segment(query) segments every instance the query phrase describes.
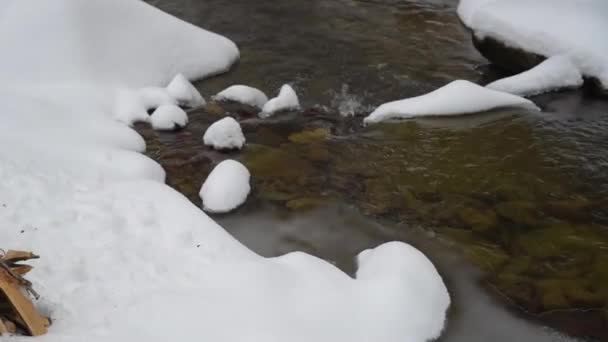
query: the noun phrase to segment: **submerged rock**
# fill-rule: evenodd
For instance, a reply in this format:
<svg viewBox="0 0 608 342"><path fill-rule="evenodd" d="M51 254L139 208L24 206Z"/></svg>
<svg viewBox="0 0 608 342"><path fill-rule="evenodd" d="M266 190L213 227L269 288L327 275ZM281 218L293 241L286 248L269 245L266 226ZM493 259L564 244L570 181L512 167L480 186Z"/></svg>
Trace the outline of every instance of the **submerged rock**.
<svg viewBox="0 0 608 342"><path fill-rule="evenodd" d="M508 202L504 202L497 205L496 210L499 216L516 224L528 226L535 226L542 222L542 218L537 207L533 203L524 201L510 201Z"/></svg>

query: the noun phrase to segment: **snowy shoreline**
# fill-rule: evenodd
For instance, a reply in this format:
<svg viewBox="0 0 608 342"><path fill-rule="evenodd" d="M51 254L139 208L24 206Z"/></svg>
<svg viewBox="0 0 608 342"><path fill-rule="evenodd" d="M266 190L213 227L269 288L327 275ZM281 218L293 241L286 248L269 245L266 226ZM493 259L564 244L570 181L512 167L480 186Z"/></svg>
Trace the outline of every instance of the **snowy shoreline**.
<svg viewBox="0 0 608 342"><path fill-rule="evenodd" d="M223 72L239 58L238 48L228 39L186 23L136 0L61 0L45 3L28 0L10 0L0 10L0 42L4 49L0 86L0 143L11 148L0 149L0 200L0 239L5 247L35 251L42 256L31 278L44 299L38 303L43 313L53 318L53 327L38 341L164 341L168 340L251 341L423 341L438 337L443 329L450 297L440 275L424 255L404 243L391 243L360 253L357 277L353 279L326 261L299 252L271 259L262 258L249 250L180 194L164 184L165 173L160 165L140 153L146 149L142 137L126 124L148 119L138 100L142 89L158 95L175 75L182 74L192 80ZM39 44L33 47L23 36L36 37ZM340 317L344 324L335 324L334 317ZM28 338L13 337L13 341L24 341Z"/></svg>

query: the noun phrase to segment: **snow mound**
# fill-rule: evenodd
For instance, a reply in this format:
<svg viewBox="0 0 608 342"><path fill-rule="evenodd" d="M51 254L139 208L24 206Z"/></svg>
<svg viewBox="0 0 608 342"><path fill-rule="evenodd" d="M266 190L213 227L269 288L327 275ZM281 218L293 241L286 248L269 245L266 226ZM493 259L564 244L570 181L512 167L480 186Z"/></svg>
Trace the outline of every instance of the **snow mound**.
<svg viewBox="0 0 608 342"><path fill-rule="evenodd" d="M250 178L250 174L246 167L237 161L231 160L225 160L216 166L209 175L202 187L199 194L203 202L204 209L209 212L216 213L224 213L229 212L243 204L246 200L251 189L249 184Z"/></svg>
<svg viewBox="0 0 608 342"><path fill-rule="evenodd" d="M490 37L512 47L547 57L562 55L568 57L578 68L581 74L599 79L604 88L608 88L608 39L605 39L605 34L608 30L608 1L602 0L539 0L535 1L521 0L461 0L457 11L461 19L479 38Z"/></svg>
<svg viewBox="0 0 608 342"><path fill-rule="evenodd" d="M392 242L360 253L357 259L358 267L356 278L360 281L368 281L371 288L377 288L379 291L371 290L370 295L374 307L378 310L396 310L392 313L397 317L409 309L397 308L387 302L388 298L381 295L382 289L393 291L398 301L414 303L417 309L414 315L408 315L408 320L403 323L412 341L434 340L442 334L446 317L446 312L450 304L450 297L446 287L441 277L432 263L426 256L412 246L397 242ZM403 292L399 293L402 288Z"/></svg>
<svg viewBox="0 0 608 342"><path fill-rule="evenodd" d="M214 99L218 101L233 101L244 104L259 108L263 108L268 101L267 96L260 90L256 88L251 87L244 85L233 85L226 89L215 95Z"/></svg>
<svg viewBox="0 0 608 342"><path fill-rule="evenodd" d="M188 118L187 114L184 110L179 107L175 105L162 105L156 109L150 117L151 121L152 127L157 130L173 130L185 127L188 122Z"/></svg>
<svg viewBox="0 0 608 342"><path fill-rule="evenodd" d="M205 144L219 150L234 149L241 149L245 143L246 139L245 138L240 125L236 120L231 117L226 117L210 125L206 131L203 138Z"/></svg>
<svg viewBox="0 0 608 342"><path fill-rule="evenodd" d="M583 78L578 69L567 57L559 56L551 57L535 67L529 70L514 76L498 80L487 85L486 88L522 96L539 94L565 88L578 88L584 83Z"/></svg>
<svg viewBox="0 0 608 342"><path fill-rule="evenodd" d="M300 108L299 100L297 95L293 88L289 84L284 84L281 89L278 96L268 101L263 107L262 112L258 115L263 118L266 118L271 116L277 112L296 109Z"/></svg>
<svg viewBox="0 0 608 342"><path fill-rule="evenodd" d="M520 107L533 110L538 110L537 106L532 102L521 97L485 88L465 80L456 80L445 86L425 95L387 103L383 104L364 119L364 124L375 123L391 119L403 119L424 116L449 116L476 113L504 107Z"/></svg>
<svg viewBox="0 0 608 342"><path fill-rule="evenodd" d="M178 105L183 107L194 108L206 105L206 103L204 99L198 90L188 80L185 76L181 74L177 74L169 84L166 89L168 93L177 101Z"/></svg>

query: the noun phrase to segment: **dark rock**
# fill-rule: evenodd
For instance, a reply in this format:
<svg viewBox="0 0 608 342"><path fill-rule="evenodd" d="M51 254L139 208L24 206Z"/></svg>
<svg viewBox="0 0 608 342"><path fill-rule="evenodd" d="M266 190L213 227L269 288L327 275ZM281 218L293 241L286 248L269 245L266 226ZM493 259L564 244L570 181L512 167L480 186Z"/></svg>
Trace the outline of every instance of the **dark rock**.
<svg viewBox="0 0 608 342"><path fill-rule="evenodd" d="M487 59L497 66L512 73L519 73L530 69L544 61L546 57L532 53L527 52L518 48L510 47L495 39L488 37L480 39L473 35L473 43L477 50Z"/></svg>

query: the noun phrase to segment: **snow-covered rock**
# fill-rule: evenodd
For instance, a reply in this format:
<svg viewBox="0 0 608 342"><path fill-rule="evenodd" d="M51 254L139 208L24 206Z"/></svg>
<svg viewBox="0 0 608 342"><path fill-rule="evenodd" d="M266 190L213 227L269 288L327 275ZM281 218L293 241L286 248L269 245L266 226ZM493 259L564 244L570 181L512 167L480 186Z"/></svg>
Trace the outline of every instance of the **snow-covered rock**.
<svg viewBox="0 0 608 342"><path fill-rule="evenodd" d="M604 89L608 89L608 39L605 39L605 34L608 30L608 2L604 0L540 0L531 2L526 0L461 0L458 11L461 20L472 30L478 39L491 38L503 43L508 47L547 57L562 55L568 57L584 76L598 78Z"/></svg>
<svg viewBox="0 0 608 342"><path fill-rule="evenodd" d="M216 166L209 175L203 185L199 194L203 202L204 210L213 213L225 213L233 210L243 204L246 200L251 189L250 184L250 174L246 167L237 161L231 160L225 160Z"/></svg>
<svg viewBox="0 0 608 342"><path fill-rule="evenodd" d="M169 84L166 89L168 93L174 98L179 105L184 107L193 108L204 106L206 103L203 97L200 93L194 86L185 76L181 74L177 74Z"/></svg>
<svg viewBox="0 0 608 342"><path fill-rule="evenodd" d="M151 123L153 128L157 130L173 130L185 127L188 122L188 116L186 112L182 109L176 105L162 105L155 110L150 117Z"/></svg>
<svg viewBox="0 0 608 342"><path fill-rule="evenodd" d="M525 72L513 76L498 80L487 85L487 88L522 96L539 94L551 91L567 88L579 88L583 83L583 78L578 69L567 57L561 56L556 56L548 59L537 66Z"/></svg>
<svg viewBox="0 0 608 342"><path fill-rule="evenodd" d="M240 103L259 108L263 108L268 101L267 96L259 89L244 85L233 85L222 91L213 97L218 101L232 101Z"/></svg>
<svg viewBox="0 0 608 342"><path fill-rule="evenodd" d="M391 288L396 292L400 288L409 288L401 294L402 300L418 302L416 314L408 316L408 321L403 323L409 327L404 330L412 331L407 336L414 341L433 340L441 336L446 318L446 312L451 302L449 294L441 277L429 259L414 247L398 242L392 242L380 246L376 248L363 251L357 257L358 267L356 278L360 281L369 281L370 288ZM379 296L381 291L372 291L373 305L380 311L391 306L383 296ZM394 313L398 316L400 311L404 312L398 309ZM394 287L398 283L402 284Z"/></svg>
<svg viewBox="0 0 608 342"><path fill-rule="evenodd" d="M281 89L278 96L268 101L263 107L262 111L259 115L260 117L265 118L269 117L278 112L283 111L297 109L300 107L299 100L297 95L293 88L289 84L284 84Z"/></svg>
<svg viewBox="0 0 608 342"><path fill-rule="evenodd" d="M504 107L520 107L533 110L538 110L537 106L529 100L518 96L485 88L465 80L456 80L445 86L425 95L387 103L380 106L363 120L366 124L375 123L391 119L403 119L424 116L451 116L481 112Z"/></svg>
<svg viewBox="0 0 608 342"><path fill-rule="evenodd" d="M206 131L203 138L205 145L211 146L215 149L221 150L234 149L241 149L245 143L246 140L239 123L233 117L226 117L210 125Z"/></svg>

